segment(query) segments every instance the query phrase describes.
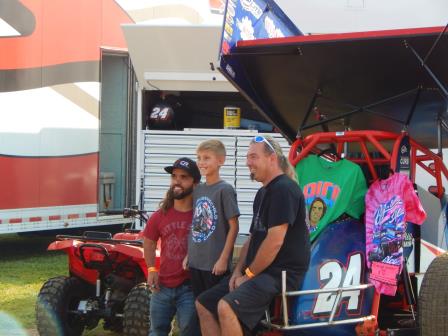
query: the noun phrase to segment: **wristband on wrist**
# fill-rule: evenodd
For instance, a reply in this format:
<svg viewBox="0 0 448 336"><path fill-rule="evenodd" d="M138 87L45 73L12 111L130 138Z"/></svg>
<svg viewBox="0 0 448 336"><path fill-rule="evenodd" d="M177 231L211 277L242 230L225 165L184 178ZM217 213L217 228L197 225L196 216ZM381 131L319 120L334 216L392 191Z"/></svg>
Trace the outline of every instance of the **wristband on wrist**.
<svg viewBox="0 0 448 336"><path fill-rule="evenodd" d="M249 277L248 278L252 279L251 278L255 277L255 275L249 268L248 266L245 270L245 274Z"/></svg>
<svg viewBox="0 0 448 336"><path fill-rule="evenodd" d="M155 267L148 267L148 273L151 272L158 272L158 269Z"/></svg>

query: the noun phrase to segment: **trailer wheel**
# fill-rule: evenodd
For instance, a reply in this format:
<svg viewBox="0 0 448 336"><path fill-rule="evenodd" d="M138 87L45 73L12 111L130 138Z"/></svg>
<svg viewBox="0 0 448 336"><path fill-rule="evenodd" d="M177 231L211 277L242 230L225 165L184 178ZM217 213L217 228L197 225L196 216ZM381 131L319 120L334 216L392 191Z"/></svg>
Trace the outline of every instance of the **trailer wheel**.
<svg viewBox="0 0 448 336"><path fill-rule="evenodd" d="M36 306L36 322L38 331L40 335L53 336L77 336L81 335L86 324L80 316L69 312L77 309L79 302L87 297L87 288L78 278L61 276L47 280L42 287L38 295Z"/></svg>
<svg viewBox="0 0 448 336"><path fill-rule="evenodd" d="M422 336L441 336L448 335L448 257L448 253L439 256L432 261L425 275L421 286L419 300L419 321L421 333Z"/></svg>
<svg viewBox="0 0 448 336"><path fill-rule="evenodd" d="M140 283L133 288L129 293L125 301L123 321L123 331L125 336L146 336L149 334L150 326L150 309L151 291L146 283Z"/></svg>

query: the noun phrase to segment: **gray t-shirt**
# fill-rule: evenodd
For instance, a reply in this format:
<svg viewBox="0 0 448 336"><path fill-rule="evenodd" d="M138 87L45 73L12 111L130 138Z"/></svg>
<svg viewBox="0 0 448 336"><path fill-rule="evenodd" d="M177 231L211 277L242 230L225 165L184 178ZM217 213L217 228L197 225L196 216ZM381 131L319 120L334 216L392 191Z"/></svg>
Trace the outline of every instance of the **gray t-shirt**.
<svg viewBox="0 0 448 336"><path fill-rule="evenodd" d="M224 181L220 181L212 185L200 184L194 189L193 198L194 212L188 246L188 259L189 267L201 270L212 271L214 265L219 258L224 247L229 228L228 220L232 218L240 215L235 190L230 184ZM231 261L229 260L229 268Z"/></svg>

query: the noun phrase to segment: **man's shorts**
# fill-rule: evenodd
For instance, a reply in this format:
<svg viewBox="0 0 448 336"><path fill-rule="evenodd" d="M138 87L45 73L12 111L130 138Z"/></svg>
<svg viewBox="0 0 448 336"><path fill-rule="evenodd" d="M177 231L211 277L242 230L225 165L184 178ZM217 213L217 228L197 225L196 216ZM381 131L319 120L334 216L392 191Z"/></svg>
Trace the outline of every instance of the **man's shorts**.
<svg viewBox="0 0 448 336"><path fill-rule="evenodd" d="M217 306L220 299L225 300L231 307L239 319L247 329L252 330L262 318L265 311L269 306L274 297L281 292L281 283L280 279L277 280L269 274L262 273L251 279L245 282L240 287L229 293L229 284L230 276L223 279L220 283L208 290L202 293L197 299L205 308L217 317Z"/></svg>

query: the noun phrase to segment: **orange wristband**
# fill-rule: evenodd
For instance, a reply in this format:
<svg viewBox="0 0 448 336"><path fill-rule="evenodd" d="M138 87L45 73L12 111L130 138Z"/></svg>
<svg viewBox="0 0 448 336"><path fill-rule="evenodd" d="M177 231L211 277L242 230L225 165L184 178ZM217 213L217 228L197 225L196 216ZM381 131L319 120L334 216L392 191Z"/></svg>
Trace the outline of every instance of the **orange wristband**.
<svg viewBox="0 0 448 336"><path fill-rule="evenodd" d="M148 267L148 273L151 272L158 272L158 269L155 267Z"/></svg>
<svg viewBox="0 0 448 336"><path fill-rule="evenodd" d="M245 270L245 274L251 279L251 278L255 277L255 274L251 272L251 271L248 266Z"/></svg>

